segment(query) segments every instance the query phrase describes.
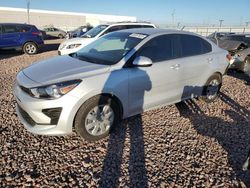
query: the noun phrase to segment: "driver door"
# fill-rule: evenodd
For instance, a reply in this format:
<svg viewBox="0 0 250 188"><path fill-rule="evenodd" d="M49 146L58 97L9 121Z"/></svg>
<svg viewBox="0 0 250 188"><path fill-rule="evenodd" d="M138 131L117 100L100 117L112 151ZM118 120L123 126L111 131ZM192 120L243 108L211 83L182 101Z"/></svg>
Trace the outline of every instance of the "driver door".
<svg viewBox="0 0 250 188"><path fill-rule="evenodd" d="M176 59L178 55L178 48L176 47L177 43L175 35L162 35L152 39L145 44L139 51L136 56L142 56L147 57L151 59L153 63L151 67L133 67L129 69L129 103L130 111L131 115L137 114L142 112L148 109L152 108L166 104L172 103L180 99L182 90L182 85L180 81L181 76L178 67L174 66L178 64L179 59Z"/></svg>

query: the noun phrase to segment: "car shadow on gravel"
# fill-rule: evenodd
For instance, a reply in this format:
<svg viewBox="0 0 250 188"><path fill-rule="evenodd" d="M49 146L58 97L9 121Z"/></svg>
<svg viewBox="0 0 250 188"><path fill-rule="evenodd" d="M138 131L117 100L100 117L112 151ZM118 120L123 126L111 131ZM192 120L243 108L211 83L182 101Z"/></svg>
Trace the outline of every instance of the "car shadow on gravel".
<svg viewBox="0 0 250 188"><path fill-rule="evenodd" d="M145 154L144 145L143 126L143 122L140 114L136 116L132 117L125 120L110 134L109 141L105 158L103 164L100 180L99 187L108 187L108 188L121 186L122 188L124 182L129 182L129 185L124 185L130 187L148 187L148 182L147 173L145 165ZM151 90L152 84L150 78L145 70L138 68L130 69L129 75L138 75L134 78L131 78L130 82L133 82L133 88L136 92L128 99L128 103L132 105L131 110L142 112L143 110L144 101L145 93ZM129 152L128 171L128 175L125 176L130 178L125 180L120 179L121 175L122 164L126 166L123 156L126 154L125 147L125 143L130 145ZM117 79L117 74L120 72L112 71L105 83L104 88L108 88L112 83L114 79ZM133 81L136 79L136 82ZM102 91L105 93L105 90Z"/></svg>
<svg viewBox="0 0 250 188"><path fill-rule="evenodd" d="M0 50L0 60L6 59L16 56L17 56L24 54L20 51L14 50Z"/></svg>
<svg viewBox="0 0 250 188"><path fill-rule="evenodd" d="M244 81L245 85L246 85L250 86L250 74L246 74L238 71L233 70L229 70L227 73L227 75L234 77L243 81Z"/></svg>
<svg viewBox="0 0 250 188"><path fill-rule="evenodd" d="M39 53L43 53L46 52L57 50L60 44L61 43L50 43L48 44L44 44L39 51Z"/></svg>
<svg viewBox="0 0 250 188"><path fill-rule="evenodd" d="M145 157L144 144L143 129L142 120L140 115L138 115L125 120L118 126L110 136L109 140L107 153L104 160L99 187L118 187L123 181L130 182L130 184L125 186L134 187L148 187L148 181L146 169L145 164ZM120 177L123 176L121 173L122 164L124 163L124 158L123 156L125 152L124 150L126 137L127 133L130 144L129 157L128 171L129 175L129 179L121 180Z"/></svg>
<svg viewBox="0 0 250 188"><path fill-rule="evenodd" d="M245 108L232 99L227 95L223 93L220 93L220 100L229 105L232 109L228 110L223 111L227 117L228 115L232 121L226 121L221 118L217 117L211 117L204 113L194 100L189 100L176 104L176 106L179 111L180 115L184 117L189 119L192 123L194 128L200 134L207 137L215 138L228 154L228 164L232 167L233 171L230 178L233 180L237 179L237 180L242 182L247 186L245 187L250 187L250 171L246 172L242 170L242 166L244 163L247 157L248 150L250 146L250 136L249 138L250 130L250 111Z"/></svg>

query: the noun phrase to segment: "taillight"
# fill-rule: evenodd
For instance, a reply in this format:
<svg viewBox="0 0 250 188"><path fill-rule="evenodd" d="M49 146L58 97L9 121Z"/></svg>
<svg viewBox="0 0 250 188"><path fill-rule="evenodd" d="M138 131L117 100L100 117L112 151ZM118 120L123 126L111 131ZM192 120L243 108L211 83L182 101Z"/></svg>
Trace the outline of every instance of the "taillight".
<svg viewBox="0 0 250 188"><path fill-rule="evenodd" d="M229 62L232 58L233 57L229 54L227 54L226 57Z"/></svg>
<svg viewBox="0 0 250 188"><path fill-rule="evenodd" d="M32 32L32 35L42 36L42 33L40 32Z"/></svg>

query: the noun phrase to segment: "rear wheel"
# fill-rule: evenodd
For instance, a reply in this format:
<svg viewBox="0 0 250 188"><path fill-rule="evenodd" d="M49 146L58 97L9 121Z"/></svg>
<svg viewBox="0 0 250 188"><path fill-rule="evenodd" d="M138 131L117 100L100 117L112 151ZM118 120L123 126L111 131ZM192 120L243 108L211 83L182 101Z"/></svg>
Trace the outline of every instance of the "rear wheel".
<svg viewBox="0 0 250 188"><path fill-rule="evenodd" d="M24 44L23 48L23 52L30 55L36 54L38 52L38 48L36 44L33 42L28 42Z"/></svg>
<svg viewBox="0 0 250 188"><path fill-rule="evenodd" d="M113 126L119 122L119 108L117 104L111 98L104 96L95 96L84 103L79 110L75 118L75 127L78 134L86 140L91 141L96 141L108 136Z"/></svg>
<svg viewBox="0 0 250 188"><path fill-rule="evenodd" d="M245 73L250 73L250 57L248 56L247 56L244 61L242 65L241 70L242 71Z"/></svg>
<svg viewBox="0 0 250 188"><path fill-rule="evenodd" d="M222 79L221 75L220 75L216 73L217 74L212 75L208 80L205 85L203 89L203 94L201 98L204 101L208 103L213 102L217 97L221 87L222 83Z"/></svg>

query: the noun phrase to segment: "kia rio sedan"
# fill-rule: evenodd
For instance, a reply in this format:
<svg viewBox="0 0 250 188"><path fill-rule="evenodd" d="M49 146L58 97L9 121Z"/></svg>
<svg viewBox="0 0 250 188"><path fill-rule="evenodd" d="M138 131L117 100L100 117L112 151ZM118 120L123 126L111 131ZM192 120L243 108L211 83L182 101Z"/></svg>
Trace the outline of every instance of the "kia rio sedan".
<svg viewBox="0 0 250 188"><path fill-rule="evenodd" d="M157 107L175 103L195 97L200 97L207 102L212 102L216 97L222 84L222 77L228 67L227 52L201 36L188 32L172 30L151 29L136 29L124 30L107 34L73 54L51 58L36 63L18 73L14 90L17 103L17 114L27 130L35 134L48 135L63 135L71 133L74 128L84 139L92 141L98 140L108 135L112 128L118 124L120 120Z"/></svg>

